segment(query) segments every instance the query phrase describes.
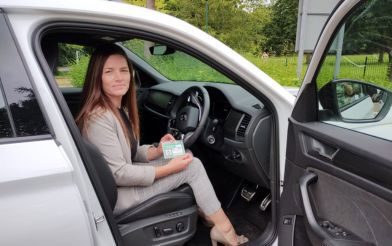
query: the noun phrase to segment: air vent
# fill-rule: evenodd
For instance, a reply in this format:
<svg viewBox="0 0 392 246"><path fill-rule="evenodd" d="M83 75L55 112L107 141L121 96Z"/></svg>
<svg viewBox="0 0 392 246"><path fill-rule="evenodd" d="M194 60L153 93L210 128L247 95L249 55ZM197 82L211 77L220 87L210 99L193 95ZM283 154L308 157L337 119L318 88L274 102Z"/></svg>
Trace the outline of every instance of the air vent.
<svg viewBox="0 0 392 246"><path fill-rule="evenodd" d="M247 114L244 114L240 123L237 130L236 135L241 139L243 139L245 137L245 133L251 119L251 116Z"/></svg>

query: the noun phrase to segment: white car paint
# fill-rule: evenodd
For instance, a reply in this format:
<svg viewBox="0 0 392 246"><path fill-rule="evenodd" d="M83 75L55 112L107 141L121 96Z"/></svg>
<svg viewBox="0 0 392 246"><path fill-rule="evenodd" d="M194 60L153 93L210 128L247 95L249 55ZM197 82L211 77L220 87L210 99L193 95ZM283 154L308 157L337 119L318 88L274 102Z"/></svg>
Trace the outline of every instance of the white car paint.
<svg viewBox="0 0 392 246"><path fill-rule="evenodd" d="M2 220L0 227L0 245L94 245L86 212L75 183L72 176L73 169L70 163L54 140L35 141L0 145L1 160L0 171L0 213ZM55 231L64 233L49 233Z"/></svg>
<svg viewBox="0 0 392 246"><path fill-rule="evenodd" d="M294 87L284 86L285 89L291 94L296 97L298 94L300 88L298 87Z"/></svg>
<svg viewBox="0 0 392 246"><path fill-rule="evenodd" d="M51 140L37 144L37 142L19 143L12 146L0 145L0 153L2 153L2 162L0 166L0 190L14 189L14 193L8 197L1 196L0 201L0 217L11 223L0 222L0 245L116 245L107 223L102 223L95 228L94 218L103 214L87 174L69 131L34 54L32 46L32 38L35 31L41 24L53 21L67 21L97 23L142 30L175 39L205 54L241 77L249 86L258 91L271 101L277 117L279 151L280 179L283 181L288 121L296 98L254 65L219 41L187 23L170 16L143 8L113 2L99 1L68 1L0 0L0 6L7 15L11 27L36 89L38 97L56 136L57 143ZM309 83L328 40L337 22L357 1L348 1L342 5L333 21L328 25L317 48L304 80L304 87ZM4 153L18 152L27 147L31 150L30 156L21 156L6 160L3 166ZM35 160L36 166L26 162L26 158ZM48 156L44 162L40 163L41 156ZM28 231L32 232L22 236L18 233ZM47 227L56 224L56 229ZM22 211L16 215L14 211ZM11 175L7 172L13 169ZM42 238L43 233L48 238ZM11 165L16 161L16 166Z"/></svg>

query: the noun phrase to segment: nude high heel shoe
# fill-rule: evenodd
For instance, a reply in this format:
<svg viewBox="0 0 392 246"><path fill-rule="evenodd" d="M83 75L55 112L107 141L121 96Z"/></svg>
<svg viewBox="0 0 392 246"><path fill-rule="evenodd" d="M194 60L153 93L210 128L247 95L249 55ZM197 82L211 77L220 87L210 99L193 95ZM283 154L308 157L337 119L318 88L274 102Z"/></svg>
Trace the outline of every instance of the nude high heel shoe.
<svg viewBox="0 0 392 246"><path fill-rule="evenodd" d="M237 236L237 240L236 244L232 244L230 243L228 238L226 237L229 235L224 235L218 230L216 226L215 226L211 229L210 234L212 246L217 246L219 242L220 243L224 244L226 246L235 246L242 245L248 242L249 241L248 238L243 235L239 236Z"/></svg>

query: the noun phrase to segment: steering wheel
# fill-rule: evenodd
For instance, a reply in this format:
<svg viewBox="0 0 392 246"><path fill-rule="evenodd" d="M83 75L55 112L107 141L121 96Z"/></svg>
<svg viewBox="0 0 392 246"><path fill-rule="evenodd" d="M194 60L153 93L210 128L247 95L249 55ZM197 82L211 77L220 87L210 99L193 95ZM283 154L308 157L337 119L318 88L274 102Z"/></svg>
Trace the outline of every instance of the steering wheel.
<svg viewBox="0 0 392 246"><path fill-rule="evenodd" d="M208 116L210 108L210 100L209 95L207 91L204 87L200 86L192 86L184 91L176 100L174 104L169 113L168 128L168 132L172 134L175 138L179 140L183 140L184 146L186 149L193 144L197 139L200 135L206 123Z"/></svg>

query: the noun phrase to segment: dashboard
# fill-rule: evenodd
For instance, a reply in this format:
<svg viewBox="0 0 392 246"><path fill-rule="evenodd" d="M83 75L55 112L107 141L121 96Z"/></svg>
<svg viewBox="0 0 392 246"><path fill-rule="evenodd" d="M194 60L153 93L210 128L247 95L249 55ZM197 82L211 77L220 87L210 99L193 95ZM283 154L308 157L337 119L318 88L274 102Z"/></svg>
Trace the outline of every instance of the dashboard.
<svg viewBox="0 0 392 246"><path fill-rule="evenodd" d="M144 102L144 109L155 116L164 119L169 119L169 113L176 99L188 88L195 85L202 86L207 90L210 100L210 109L207 122L198 140L209 150L211 155L219 155L223 161L222 165L230 171L252 182L269 188L269 172L271 144L271 113L262 102L238 85L230 84L202 82L169 82L156 85L150 88Z"/></svg>

